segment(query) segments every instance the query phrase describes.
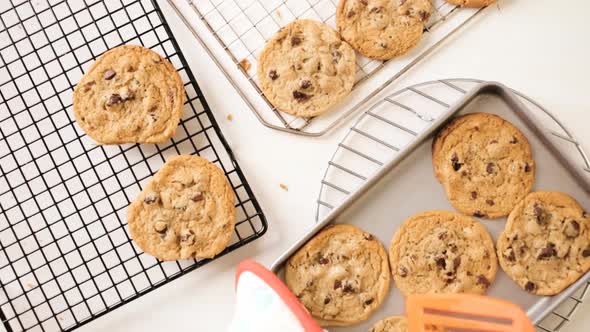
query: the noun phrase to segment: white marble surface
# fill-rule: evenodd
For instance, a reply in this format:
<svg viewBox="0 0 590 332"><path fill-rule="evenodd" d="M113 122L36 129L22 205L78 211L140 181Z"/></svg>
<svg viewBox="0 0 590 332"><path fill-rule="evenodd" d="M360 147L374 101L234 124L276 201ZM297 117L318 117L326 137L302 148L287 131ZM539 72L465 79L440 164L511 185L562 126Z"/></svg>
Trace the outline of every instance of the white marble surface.
<svg viewBox="0 0 590 332"><path fill-rule="evenodd" d="M263 238L206 266L83 327L80 331L108 330L112 332L121 331L224 331L234 310L234 268L240 260L251 257L268 266L284 250L312 225L320 182L327 162L346 128L346 124L322 138L306 138L282 133L265 128L257 120L164 0L158 0L207 99L269 220L269 231ZM569 0L565 6L563 2L551 0L503 0L500 5L489 8L457 36L449 41L397 83L399 87L431 79L454 77L470 77L500 81L533 97L557 115L582 143L586 150L590 150L590 113L588 101L590 70L590 43L588 21L590 2L585 0ZM587 331L590 324L590 300L579 309L574 321L562 331ZM279 187L280 182L286 184L289 190L285 191ZM232 114L233 122L226 119L226 114Z"/></svg>

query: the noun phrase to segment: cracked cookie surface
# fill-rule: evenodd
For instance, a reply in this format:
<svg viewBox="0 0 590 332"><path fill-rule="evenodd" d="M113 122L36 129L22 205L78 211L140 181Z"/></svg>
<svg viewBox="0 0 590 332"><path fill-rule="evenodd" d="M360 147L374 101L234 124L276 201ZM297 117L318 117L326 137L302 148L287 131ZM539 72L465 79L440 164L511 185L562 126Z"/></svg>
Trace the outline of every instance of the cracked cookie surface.
<svg viewBox="0 0 590 332"><path fill-rule="evenodd" d="M73 99L73 109L77 122L86 133L99 144L150 143L161 143L173 136L180 120L185 97L183 84L179 75L171 63L155 52L141 46L123 45L110 50L101 55L82 78L75 88Z"/></svg>
<svg viewBox="0 0 590 332"><path fill-rule="evenodd" d="M581 276L590 269L590 219L581 206L569 195L558 192L533 192L526 196L514 209L509 216L505 228L498 238L497 249L500 265L507 275L526 291L539 295L555 295L577 280Z"/></svg>
<svg viewBox="0 0 590 332"><path fill-rule="evenodd" d="M337 8L336 17L337 25L343 39L347 41L354 48L362 54L372 59L386 60L403 54L417 45L423 34L425 23L431 15L432 6L429 0L340 0Z"/></svg>
<svg viewBox="0 0 590 332"><path fill-rule="evenodd" d="M349 94L352 89L355 78L355 54L350 45L340 39L338 33L326 24L306 19L301 19L292 22L284 27L271 38L259 56L258 61L257 75L261 90L270 102L278 109L284 112L298 116L311 117L319 115L327 111Z"/></svg>
<svg viewBox="0 0 590 332"><path fill-rule="evenodd" d="M482 224L467 216L452 212L444 211L429 211L414 215L404 222L392 239L389 251L390 266L395 284L404 295L436 293L467 293L484 294L494 279L497 271L497 260L493 241L489 233Z"/></svg>
<svg viewBox="0 0 590 332"><path fill-rule="evenodd" d="M225 249L229 242L235 226L236 214L234 204L234 192L222 170L207 160L197 156L181 155L171 159L156 173L136 199L128 208L128 225L132 238L142 250L162 260L171 260L213 257Z"/></svg>
<svg viewBox="0 0 590 332"><path fill-rule="evenodd" d="M390 272L386 252L382 244L373 236L351 225L340 224L329 226L321 231L288 260L286 267L285 279L288 286L317 321L323 326L349 326L365 320L380 306L389 290L390 278Z"/></svg>
<svg viewBox="0 0 590 332"><path fill-rule="evenodd" d="M535 165L529 143L525 136L513 125L499 116L486 113L471 113L454 119L438 133L433 142L432 157L435 176L443 186L450 202L460 212L478 217L497 218L508 215L515 205L531 191L535 176Z"/></svg>

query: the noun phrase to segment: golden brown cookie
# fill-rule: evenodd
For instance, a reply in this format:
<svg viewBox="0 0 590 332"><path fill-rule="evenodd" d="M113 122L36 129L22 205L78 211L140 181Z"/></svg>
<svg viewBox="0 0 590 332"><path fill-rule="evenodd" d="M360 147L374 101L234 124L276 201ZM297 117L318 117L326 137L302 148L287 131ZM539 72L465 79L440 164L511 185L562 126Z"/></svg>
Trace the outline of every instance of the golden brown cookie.
<svg viewBox="0 0 590 332"><path fill-rule="evenodd" d="M496 0L446 0L448 3L465 7L470 7L477 8L487 6L492 4L496 2Z"/></svg>
<svg viewBox="0 0 590 332"><path fill-rule="evenodd" d="M478 217L497 218L508 215L515 205L529 193L533 185L535 177L535 163L532 156L531 148L525 136L513 125L499 116L486 113L471 113L454 119L439 132L433 141L432 158L435 175L444 188L450 203L462 213Z"/></svg>
<svg viewBox="0 0 590 332"><path fill-rule="evenodd" d="M258 61L257 75L261 90L270 102L278 109L284 112L298 116L311 117L319 115L327 111L349 94L354 84L356 67L355 62L355 53L349 45L341 40L339 34L326 24L306 19L300 19L292 22L283 28L270 39L259 56Z"/></svg>
<svg viewBox="0 0 590 332"><path fill-rule="evenodd" d="M336 22L343 39L359 52L369 58L385 60L404 54L418 43L422 36L425 23L432 13L432 6L429 0L340 0L336 12Z"/></svg>
<svg viewBox="0 0 590 332"><path fill-rule="evenodd" d="M404 222L392 239L389 251L389 258L395 284L404 295L436 293L470 293L481 294L485 292L493 281L497 270L497 261L492 238L484 226L480 223L467 216L447 211L429 211L414 215Z"/></svg>
<svg viewBox="0 0 590 332"><path fill-rule="evenodd" d="M181 155L168 160L149 182L137 198L128 208L128 224L131 236L137 245L146 252L162 260L174 260L196 258L212 258L226 248L233 232L236 218L234 203L235 198L232 188L222 170L207 160L197 156Z"/></svg>
<svg viewBox="0 0 590 332"><path fill-rule="evenodd" d="M558 294L590 269L590 218L576 200L566 194L558 192L533 192L526 196L514 209L510 214L504 230L498 238L497 249L500 265L507 275L526 291L539 295L553 295Z"/></svg>
<svg viewBox="0 0 590 332"><path fill-rule="evenodd" d="M179 75L172 64L155 52L140 46L125 45L110 50L101 55L82 78L75 89L73 97L73 110L78 124L90 137L100 144L147 143L161 143L173 136L180 120L185 99L184 87Z"/></svg>
<svg viewBox="0 0 590 332"><path fill-rule="evenodd" d="M365 320L382 304L389 289L390 279L390 273L387 255L383 246L375 237L351 225L338 224L326 228L320 232L291 257L287 263L285 275L286 284L293 292L316 320L323 326L349 326Z"/></svg>

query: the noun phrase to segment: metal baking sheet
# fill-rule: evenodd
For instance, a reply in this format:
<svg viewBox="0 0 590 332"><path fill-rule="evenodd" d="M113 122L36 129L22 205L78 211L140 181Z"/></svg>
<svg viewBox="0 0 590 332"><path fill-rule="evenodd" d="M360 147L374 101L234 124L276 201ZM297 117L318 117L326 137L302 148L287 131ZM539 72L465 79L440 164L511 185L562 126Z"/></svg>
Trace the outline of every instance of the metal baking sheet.
<svg viewBox="0 0 590 332"><path fill-rule="evenodd" d="M549 137L549 134L507 88L497 83L484 83L465 95L463 99L450 109L447 113L433 121L431 126L417 135L392 159L381 168L310 231L279 258L272 266L273 271L282 276L283 263L316 233L329 223L347 223L355 225L377 236L387 249L394 233L409 216L422 211L438 209L454 210L447 200L443 188L434 177L431 158L432 135L451 118L458 115L476 112L485 112L499 115L517 126L528 138L532 148L537 167L535 184L532 190L559 190L572 195L586 209L590 208L590 182L582 173L581 169L565 156ZM586 274L562 293L552 297L544 297L531 295L521 289L500 268L496 278L486 295L507 300L516 303L526 310L533 323L537 323L547 314L590 278L590 272ZM390 292L385 302L370 319L353 327L341 328L330 328L330 331L340 331L355 332L366 331L377 321L388 316L404 313L404 299L393 283ZM495 241L505 224L505 218L493 220L480 219L491 233Z"/></svg>

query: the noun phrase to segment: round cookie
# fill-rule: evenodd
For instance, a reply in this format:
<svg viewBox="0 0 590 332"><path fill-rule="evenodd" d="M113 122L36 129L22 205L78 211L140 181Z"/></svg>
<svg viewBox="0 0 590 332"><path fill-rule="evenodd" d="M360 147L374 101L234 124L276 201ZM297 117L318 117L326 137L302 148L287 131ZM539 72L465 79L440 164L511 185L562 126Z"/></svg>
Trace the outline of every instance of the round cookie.
<svg viewBox="0 0 590 332"><path fill-rule="evenodd" d="M73 98L73 110L77 122L87 135L100 144L147 143L162 143L174 135L182 114L182 109L185 99L184 87L180 77L173 65L158 54L141 46L123 45L110 50L101 55L82 78L75 88Z"/></svg>
<svg viewBox="0 0 590 332"><path fill-rule="evenodd" d="M434 139L432 151L432 158L435 176L442 185L451 204L462 213L478 217L497 218L508 215L515 205L531 191L535 176L535 163L532 156L531 148L525 136L513 125L499 116L486 113L471 113L455 119L443 128Z"/></svg>
<svg viewBox="0 0 590 332"><path fill-rule="evenodd" d="M429 0L340 0L336 12L336 22L343 39L359 52L367 57L380 60L386 60L404 54L410 49L417 45L423 34L424 25L432 13L432 6Z"/></svg>
<svg viewBox="0 0 590 332"><path fill-rule="evenodd" d="M514 209L509 216L505 228L498 238L497 249L500 265L507 275L526 291L539 295L554 295L559 293L590 269L590 218L573 198L566 194L558 192L533 192L526 196Z"/></svg>
<svg viewBox="0 0 590 332"><path fill-rule="evenodd" d="M226 248L234 230L236 215L234 204L235 197L232 188L222 170L207 160L197 156L181 155L168 160L149 182L136 199L128 208L128 224L131 236L138 246L145 252L162 260L173 260L199 258L212 258Z"/></svg>
<svg viewBox="0 0 590 332"><path fill-rule="evenodd" d="M277 109L290 114L303 117L311 117L319 115L327 111L350 93L354 84L356 67L354 50L347 43L342 41L338 33L326 24L306 19L300 19L292 22L284 27L271 38L259 56L258 61L257 75L261 90L267 98Z"/></svg>
<svg viewBox="0 0 590 332"><path fill-rule="evenodd" d="M441 293L468 293L483 294L494 279L497 271L497 260L493 240L484 226L471 218L457 213L445 211L429 211L414 215L404 222L392 239L389 251L390 264L395 284L405 296L416 294Z"/></svg>
<svg viewBox="0 0 590 332"><path fill-rule="evenodd" d="M319 233L290 258L286 266L285 279L287 285L321 326L349 326L365 320L382 304L389 289L390 279L390 271L386 252L383 246L376 238L351 225L341 224L327 227Z"/></svg>
<svg viewBox="0 0 590 332"><path fill-rule="evenodd" d="M478 8L490 5L496 2L496 0L447 0L445 1L451 4L466 7Z"/></svg>

